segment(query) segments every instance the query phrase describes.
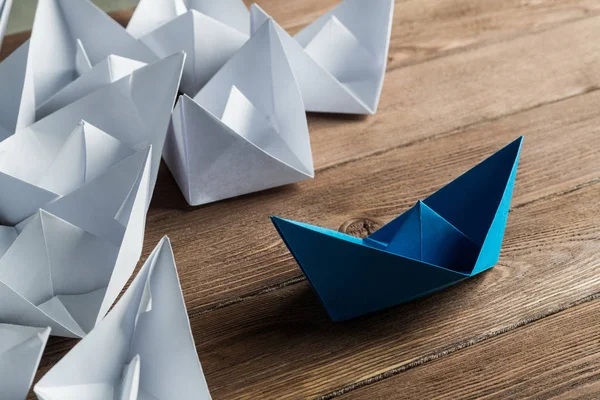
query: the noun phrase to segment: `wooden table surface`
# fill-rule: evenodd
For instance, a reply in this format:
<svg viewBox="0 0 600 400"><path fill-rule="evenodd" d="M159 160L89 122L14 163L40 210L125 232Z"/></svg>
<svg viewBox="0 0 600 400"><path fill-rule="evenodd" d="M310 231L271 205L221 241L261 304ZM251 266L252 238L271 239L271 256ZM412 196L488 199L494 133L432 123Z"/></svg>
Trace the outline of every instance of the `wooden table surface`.
<svg viewBox="0 0 600 400"><path fill-rule="evenodd" d="M396 4L387 74L378 114L367 117L310 114L308 118L316 169L316 179L196 208L188 207L168 171L163 164L148 219L143 259L165 233L171 238L198 352L214 399L273 399L510 398L599 398L600 378L600 0L398 0ZM269 215L278 215L363 235L399 214L519 135L526 136L500 263L487 272L435 295L342 324L331 322L269 221ZM335 4L337 0L261 0L262 7L293 33ZM77 341L51 337L41 363L38 378L64 355ZM1 54L9 54L27 35L8 36ZM127 10L114 16L124 24L131 12Z"/></svg>

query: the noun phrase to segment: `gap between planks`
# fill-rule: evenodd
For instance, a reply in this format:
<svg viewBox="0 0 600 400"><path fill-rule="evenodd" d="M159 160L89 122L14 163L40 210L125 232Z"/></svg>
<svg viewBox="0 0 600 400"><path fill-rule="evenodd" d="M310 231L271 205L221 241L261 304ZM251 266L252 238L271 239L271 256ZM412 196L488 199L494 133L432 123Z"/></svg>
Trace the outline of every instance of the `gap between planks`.
<svg viewBox="0 0 600 400"><path fill-rule="evenodd" d="M594 86L589 88L585 91L561 98L541 103L512 112L490 118L483 119L467 125L427 137L418 139L389 148L369 153L357 158L351 159L332 165L326 166L316 171L322 172L347 165L360 162L370 158L386 154L403 148L407 148L422 143L435 141L462 133L471 128L486 124L523 113L526 113L539 108L566 101L598 91L599 88ZM299 275L271 285L268 285L241 296L237 296L218 302L214 305L188 314L191 317L201 316L209 313L241 302L250 299L305 281L304 275ZM561 191L555 192L511 207L511 211L537 202L568 194L594 184L600 182L600 178L596 178Z"/></svg>
<svg viewBox="0 0 600 400"><path fill-rule="evenodd" d="M350 392L382 381L407 371L424 365L429 362L434 361L453 354L459 351L478 344L485 341L505 334L563 312L571 308L600 299L600 292L593 294L567 304L556 307L543 313L520 321L514 324L479 336L473 337L451 345L436 352L424 356L400 366L347 386L327 394L315 398L314 400L328 400L342 396Z"/></svg>
<svg viewBox="0 0 600 400"><path fill-rule="evenodd" d="M530 30L525 29L503 35L496 39L485 39L475 43L444 50L435 55L416 60L399 63L390 67L386 70L386 74L397 69L419 65L442 58L465 52L472 51L502 43L513 41L520 38L528 36L536 36L565 25L575 24L585 20L600 16L600 11L589 12L583 17L572 18L563 20L554 24L549 24L541 28L534 28Z"/></svg>
<svg viewBox="0 0 600 400"><path fill-rule="evenodd" d="M596 200L600 185L592 185L570 194L515 210L509 243L505 243L505 257L498 267L466 284L417 302L349 323L345 326L331 323L306 282L283 289L200 318L194 318L195 337L215 397L232 398L306 398L319 396L397 367L449 346L541 314L600 291L593 271L598 268L597 259L589 251L598 237L595 225L597 214L593 209L578 206ZM564 206L564 218L574 222L573 230L562 227L562 218L545 218L534 226L530 222ZM521 235L528 238L527 243L521 244ZM568 240L564 240L566 231L570 232Z"/></svg>
<svg viewBox="0 0 600 400"><path fill-rule="evenodd" d="M299 283L306 282L305 275L299 275L282 282L267 286L243 296L237 296L220 302L210 307L193 312L188 312L190 319L202 316L245 301L250 300L269 293L286 288ZM594 185L600 183L600 177L599 177L564 190L546 195L517 205L511 208L509 212L535 203L570 194ZM599 293L571 303L568 307L564 308L557 308L557 311L550 310L543 314L539 318L535 317L524 320L527 323L537 321L537 320L554 314L567 308L581 304L580 302L589 297L600 296ZM516 328L525 324L520 322L513 325ZM504 333L506 329L502 329L497 332ZM326 398L323 396L316 399Z"/></svg>
<svg viewBox="0 0 600 400"><path fill-rule="evenodd" d="M368 153L363 154L358 157L352 158L330 165L315 169L315 173L317 172L321 173L326 171L355 163L392 152L404 148L408 148L412 146L427 142L430 142L449 137L462 133L472 128L482 125L488 124L499 120L531 111L543 107L569 100L580 96L595 92L600 88L597 86L591 86L580 92L560 98L538 103L531 106L510 112L483 119L466 124L459 127L428 136L420 138L394 146Z"/></svg>

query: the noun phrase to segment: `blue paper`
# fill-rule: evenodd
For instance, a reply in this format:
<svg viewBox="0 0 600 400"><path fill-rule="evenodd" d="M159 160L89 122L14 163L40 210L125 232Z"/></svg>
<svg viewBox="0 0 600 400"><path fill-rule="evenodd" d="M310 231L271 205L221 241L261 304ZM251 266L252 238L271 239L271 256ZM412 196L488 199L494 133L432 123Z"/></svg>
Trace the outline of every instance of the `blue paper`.
<svg viewBox="0 0 600 400"><path fill-rule="evenodd" d="M361 239L335 231L272 216L274 225L333 320L342 321L412 300L442 289L480 273L494 266L498 261L510 206L523 138L516 140L413 207L368 237Z"/></svg>

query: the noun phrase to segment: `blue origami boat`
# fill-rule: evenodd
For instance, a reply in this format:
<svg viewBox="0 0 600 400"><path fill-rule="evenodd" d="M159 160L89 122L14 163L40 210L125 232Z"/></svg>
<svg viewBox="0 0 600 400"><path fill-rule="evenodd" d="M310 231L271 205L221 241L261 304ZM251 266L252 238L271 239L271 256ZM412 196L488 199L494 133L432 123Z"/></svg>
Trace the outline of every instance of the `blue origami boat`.
<svg viewBox="0 0 600 400"><path fill-rule="evenodd" d="M510 206L523 137L516 140L410 209L366 238L361 239L335 231L272 216L274 225L333 320L342 321L415 299L450 286L493 267L498 261Z"/></svg>

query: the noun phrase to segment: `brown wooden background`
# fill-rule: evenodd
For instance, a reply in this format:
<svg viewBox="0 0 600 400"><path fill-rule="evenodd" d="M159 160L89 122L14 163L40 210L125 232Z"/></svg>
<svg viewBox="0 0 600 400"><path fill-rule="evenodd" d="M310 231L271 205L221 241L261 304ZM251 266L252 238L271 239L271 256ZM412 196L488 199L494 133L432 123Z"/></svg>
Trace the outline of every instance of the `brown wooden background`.
<svg viewBox="0 0 600 400"><path fill-rule="evenodd" d="M171 237L198 352L214 399L272 399L509 398L598 398L600 391L600 69L600 0L397 0L387 74L378 114L366 118L312 114L308 116L316 169L314 180L196 208L188 207L167 169L163 166L148 219L144 258L165 233ZM267 218L274 214L337 229L355 218L386 222L521 134L526 137L500 263L489 272L432 296L357 320L332 324ZM261 0L261 6L292 33L334 5L338 0ZM38 378L74 345L74 341L52 337L42 360ZM28 36L24 34L7 37L2 52L4 57ZM131 11L114 14L124 24ZM368 230L358 222L350 226L353 231Z"/></svg>

